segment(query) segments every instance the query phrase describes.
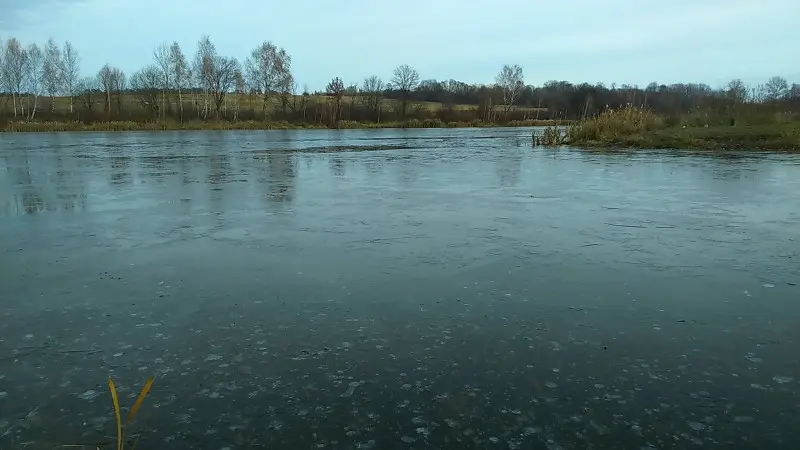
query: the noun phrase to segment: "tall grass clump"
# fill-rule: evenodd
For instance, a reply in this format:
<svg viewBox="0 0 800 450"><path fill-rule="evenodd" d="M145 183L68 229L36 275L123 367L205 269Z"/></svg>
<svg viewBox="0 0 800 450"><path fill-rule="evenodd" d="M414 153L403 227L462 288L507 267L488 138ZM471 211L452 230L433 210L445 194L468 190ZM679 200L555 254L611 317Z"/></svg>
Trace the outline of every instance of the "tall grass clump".
<svg viewBox="0 0 800 450"><path fill-rule="evenodd" d="M140 392L134 404L128 412L125 423L122 422L119 400L115 384L110 376L108 382L109 388L111 393L114 410L116 426L117 438L116 444L117 450L123 450L125 447L125 432L128 427L133 421L142 405L144 400L151 388L154 381L154 377L149 378ZM135 448L138 437L131 448Z"/></svg>
<svg viewBox="0 0 800 450"><path fill-rule="evenodd" d="M595 117L570 126L567 132L567 139L570 143L591 142L615 142L628 139L646 132L662 129L666 126L664 118L644 107L631 105L630 104L622 108L607 110Z"/></svg>
<svg viewBox="0 0 800 450"><path fill-rule="evenodd" d="M557 126L548 126L539 133L533 132L533 146L559 146L567 143L567 131Z"/></svg>

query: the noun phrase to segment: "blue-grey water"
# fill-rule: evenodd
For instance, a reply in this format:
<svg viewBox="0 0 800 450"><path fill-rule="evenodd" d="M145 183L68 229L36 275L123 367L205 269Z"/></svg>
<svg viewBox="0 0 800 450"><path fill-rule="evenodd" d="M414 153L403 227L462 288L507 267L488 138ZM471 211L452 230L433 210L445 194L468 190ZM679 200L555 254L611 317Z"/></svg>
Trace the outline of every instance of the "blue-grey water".
<svg viewBox="0 0 800 450"><path fill-rule="evenodd" d="M0 448L50 448L64 444L108 444L116 434L107 377L116 380L124 415L149 375L156 380L129 432L141 435L138 448L413 449L547 449L800 448L800 156L758 153L713 154L678 151L611 153L530 147L530 129L464 130L415 130L0 134Z"/></svg>

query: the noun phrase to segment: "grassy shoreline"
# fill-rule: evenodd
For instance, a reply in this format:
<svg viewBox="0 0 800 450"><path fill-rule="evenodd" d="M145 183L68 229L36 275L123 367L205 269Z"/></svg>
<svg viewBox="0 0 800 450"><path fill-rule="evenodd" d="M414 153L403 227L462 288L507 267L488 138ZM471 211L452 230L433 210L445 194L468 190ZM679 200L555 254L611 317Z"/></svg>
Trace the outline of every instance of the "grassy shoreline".
<svg viewBox="0 0 800 450"><path fill-rule="evenodd" d="M388 128L469 128L559 126L568 125L569 121L539 120L526 120L503 123L494 123L478 121L460 122L445 122L437 119L413 120L406 121L380 122L381 123L369 122L341 121L334 126L328 126L320 124L294 123L282 121L269 122L259 121L239 121L235 122L223 121L150 122L116 121L86 123L75 121L21 121L11 122L0 128L1 132L84 132L164 131L213 130L286 130L321 129L365 129Z"/></svg>
<svg viewBox="0 0 800 450"><path fill-rule="evenodd" d="M568 145L577 147L602 148L678 149L680 148L710 150L775 150L800 151L800 123L777 124L703 127L690 128L674 127L603 139L575 139L567 141Z"/></svg>
<svg viewBox="0 0 800 450"><path fill-rule="evenodd" d="M729 116L727 125L720 117L706 119L714 125L700 125L686 120L669 123L666 119L642 107L629 106L618 110L609 110L593 118L569 126L565 129L549 127L532 137L534 145L554 146L563 145L586 148L665 149L736 150L767 150L800 151L800 118L790 115L757 117L748 121L735 119Z"/></svg>
<svg viewBox="0 0 800 450"><path fill-rule="evenodd" d="M534 145L567 145L573 147L592 149L622 148L627 149L675 149L730 150L767 150L800 151L800 121L796 120L769 122L765 123L705 126L690 126L680 123L667 126L664 119L643 109L627 108L616 111L612 111L579 123L571 123L567 121L537 120L512 121L507 123L494 123L478 121L460 122L446 122L436 119L383 122L379 123L369 122L341 121L334 126L278 121L187 121L182 123L174 121L155 122L115 121L86 123L75 121L22 121L10 122L0 128L0 132L42 132L116 132L149 131L297 130L314 129L442 128L545 127L544 132L534 134Z"/></svg>

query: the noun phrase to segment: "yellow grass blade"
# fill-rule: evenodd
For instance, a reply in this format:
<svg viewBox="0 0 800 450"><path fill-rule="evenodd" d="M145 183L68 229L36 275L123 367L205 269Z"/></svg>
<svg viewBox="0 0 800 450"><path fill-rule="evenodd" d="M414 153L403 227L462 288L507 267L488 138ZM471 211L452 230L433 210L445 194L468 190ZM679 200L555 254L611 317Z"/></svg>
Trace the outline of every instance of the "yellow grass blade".
<svg viewBox="0 0 800 450"><path fill-rule="evenodd" d="M144 400L146 396L149 392L154 381L154 377L152 375L147 381L141 391L135 403L129 412L126 421L126 425L133 421Z"/></svg>
<svg viewBox="0 0 800 450"><path fill-rule="evenodd" d="M117 392L113 381L111 377L109 377L108 382L112 397L117 427L117 450L122 450L123 446L122 433L122 426L120 410Z"/></svg>
<svg viewBox="0 0 800 450"><path fill-rule="evenodd" d="M139 440L141 436L141 434L137 434L136 439L134 442L132 448L131 446L131 450L135 450L138 444Z"/></svg>

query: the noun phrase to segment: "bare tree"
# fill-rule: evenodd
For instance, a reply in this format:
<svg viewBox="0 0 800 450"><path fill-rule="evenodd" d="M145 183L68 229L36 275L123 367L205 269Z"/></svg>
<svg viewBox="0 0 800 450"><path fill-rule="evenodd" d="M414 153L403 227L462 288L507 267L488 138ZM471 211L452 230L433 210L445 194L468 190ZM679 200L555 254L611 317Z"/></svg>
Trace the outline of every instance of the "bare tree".
<svg viewBox="0 0 800 450"><path fill-rule="evenodd" d="M104 92L105 96L104 109L110 118L111 110L111 95L113 87L113 70L107 63L98 71L97 78L100 89Z"/></svg>
<svg viewBox="0 0 800 450"><path fill-rule="evenodd" d="M774 76L769 79L763 87L763 100L770 101L781 100L788 97L790 90L787 80L779 76Z"/></svg>
<svg viewBox="0 0 800 450"><path fill-rule="evenodd" d="M500 72L495 79L498 86L502 89L503 95L505 117L507 118L508 114L524 88L523 73L522 67L518 65L504 65Z"/></svg>
<svg viewBox="0 0 800 450"><path fill-rule="evenodd" d="M286 115L290 102L290 98L294 97L295 84L293 75L289 74L287 78L283 80L278 86L278 95L280 100L282 112Z"/></svg>
<svg viewBox="0 0 800 450"><path fill-rule="evenodd" d="M154 51L154 58L158 67L161 72L161 110L162 118L164 118L167 111L170 107L170 102L167 97L168 93L172 86L172 77L170 48L166 42L162 42Z"/></svg>
<svg viewBox="0 0 800 450"><path fill-rule="evenodd" d="M340 77L336 77L331 80L326 87L326 93L329 97L332 103L331 118L331 123L335 123L341 119L341 110L342 112L341 104L345 89L345 86Z"/></svg>
<svg viewBox="0 0 800 450"><path fill-rule="evenodd" d="M735 103L744 103L746 99L747 95L747 88L744 83L741 79L733 79L727 84L726 95L729 99Z"/></svg>
<svg viewBox="0 0 800 450"><path fill-rule="evenodd" d="M51 113L55 112L55 96L62 91L63 82L62 59L61 50L55 40L50 38L45 46L43 64L43 73L44 89L50 97L51 107Z"/></svg>
<svg viewBox="0 0 800 450"><path fill-rule="evenodd" d="M212 80L216 71L216 65L218 58L216 48L208 35L203 35L198 43L198 46L193 63L193 73L199 86L203 91L203 106L201 111L197 97L195 101L198 112L198 117L206 118L210 109L209 94L210 96Z"/></svg>
<svg viewBox="0 0 800 450"><path fill-rule="evenodd" d="M37 109L38 98L41 92L44 82L44 54L38 46L34 43L29 46L26 51L28 56L26 60L27 90L31 96L33 105L29 107L29 120L34 120Z"/></svg>
<svg viewBox="0 0 800 450"><path fill-rule="evenodd" d="M182 89L188 86L187 85L190 79L190 74L186 59L182 51L178 42L173 42L169 50L170 71L172 79L177 90L180 113L180 119L183 123L184 104L183 106Z"/></svg>
<svg viewBox="0 0 800 450"><path fill-rule="evenodd" d="M73 97L79 74L79 55L70 42L66 41L63 47L61 62L61 71L62 84L64 91L69 97L69 103L70 113L73 113Z"/></svg>
<svg viewBox="0 0 800 450"><path fill-rule="evenodd" d="M125 88L126 82L125 74L120 69L111 67L106 63L98 73L97 77L100 87L105 94L106 99L105 104L105 110L110 118L111 113L112 95L116 99L118 113L122 111L122 92Z"/></svg>
<svg viewBox="0 0 800 450"><path fill-rule="evenodd" d="M300 110L300 106L297 102L302 98L298 94L298 86L297 82L293 78L289 91L289 95L291 98L291 105L292 113L296 113Z"/></svg>
<svg viewBox="0 0 800 450"><path fill-rule="evenodd" d="M291 58L283 48L279 48L265 40L262 44L252 50L250 55L245 62L246 75L252 88L262 94L262 113L266 120L267 114L267 108L270 94L289 89L293 80L291 74Z"/></svg>
<svg viewBox="0 0 800 450"><path fill-rule="evenodd" d="M26 79L26 74L27 60L28 56L26 51L17 39L12 37L6 43L4 55L3 77L12 94L14 116L17 117L18 113L18 106L22 111L22 103L21 98Z"/></svg>
<svg viewBox="0 0 800 450"><path fill-rule="evenodd" d="M374 114L376 121L380 123L381 101L382 95L384 88L384 82L377 76L375 75L368 77L364 80L361 91L363 101L367 109Z"/></svg>
<svg viewBox="0 0 800 450"><path fill-rule="evenodd" d="M163 105L163 89L164 83L163 79L164 75L161 67L154 65L149 65L144 68L136 72L131 78L130 83L130 87L135 98L141 105L150 110L154 117L158 117L160 107L159 102L159 92L162 92L161 101Z"/></svg>
<svg viewBox="0 0 800 450"><path fill-rule="evenodd" d="M241 70L239 62L234 58L228 58L220 56L215 56L212 63L210 64L211 68L206 75L209 83L209 89L213 97L215 105L215 116L219 120L221 108L228 94L235 83L235 76L236 72Z"/></svg>
<svg viewBox="0 0 800 450"><path fill-rule="evenodd" d="M347 118L348 120L352 120L354 116L354 111L356 107L356 103L359 103L361 94L357 83L353 83L345 88L345 95L349 100Z"/></svg>
<svg viewBox="0 0 800 450"><path fill-rule="evenodd" d="M393 76L390 82L393 89L399 91L401 99L401 117L405 117L407 112L407 106L411 93L419 82L419 75L417 71L408 65L403 64L394 69Z"/></svg>
<svg viewBox="0 0 800 450"><path fill-rule="evenodd" d="M793 83L790 89L789 95L789 99L794 101L797 102L800 98L800 84L796 83Z"/></svg>
<svg viewBox="0 0 800 450"><path fill-rule="evenodd" d="M75 91L79 96L81 103L86 110L91 112L94 106L101 97L102 93L97 77L87 77L80 80L75 83Z"/></svg>
<svg viewBox="0 0 800 450"><path fill-rule="evenodd" d="M748 89L748 97L754 102L759 103L765 100L763 96L765 87L764 85L758 85Z"/></svg>
<svg viewBox="0 0 800 450"><path fill-rule="evenodd" d="M124 72L117 68L112 69L112 85L113 91L116 101L118 113L122 113L122 94L126 87L126 76Z"/></svg>
<svg viewBox="0 0 800 450"><path fill-rule="evenodd" d="M233 120L237 122L238 118L240 109L240 102L241 96L245 94L246 89L246 85L244 75L240 67L235 70L234 77L234 90L235 94L234 101L234 115Z"/></svg>
<svg viewBox="0 0 800 450"><path fill-rule="evenodd" d="M310 94L309 92L308 85L304 83L303 87L303 91L301 95L301 103L300 107L302 111L302 116L304 123L307 119L307 114Z"/></svg>

